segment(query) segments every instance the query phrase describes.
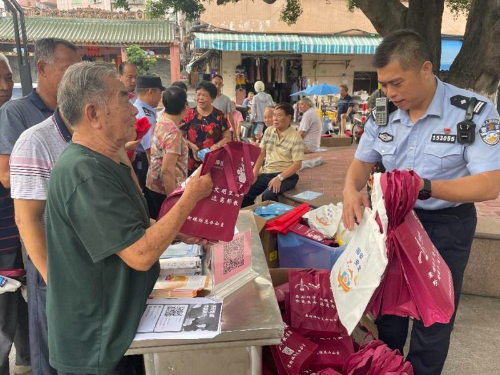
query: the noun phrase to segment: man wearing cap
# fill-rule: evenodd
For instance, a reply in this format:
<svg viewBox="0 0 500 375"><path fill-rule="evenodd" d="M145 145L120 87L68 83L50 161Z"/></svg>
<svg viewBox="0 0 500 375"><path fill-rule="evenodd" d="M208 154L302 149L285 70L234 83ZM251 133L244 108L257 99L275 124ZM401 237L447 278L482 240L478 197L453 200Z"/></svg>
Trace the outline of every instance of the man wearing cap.
<svg viewBox="0 0 500 375"><path fill-rule="evenodd" d="M161 78L150 76L139 76L137 80L137 99L133 105L139 110L135 118L139 119L146 117L151 124L151 127L147 134L143 137L140 143L136 149L136 157L133 164L136 173L141 187L144 191L144 189L149 163L151 139L156 123L156 111L155 109L160 101L162 93L165 89L162 84Z"/></svg>

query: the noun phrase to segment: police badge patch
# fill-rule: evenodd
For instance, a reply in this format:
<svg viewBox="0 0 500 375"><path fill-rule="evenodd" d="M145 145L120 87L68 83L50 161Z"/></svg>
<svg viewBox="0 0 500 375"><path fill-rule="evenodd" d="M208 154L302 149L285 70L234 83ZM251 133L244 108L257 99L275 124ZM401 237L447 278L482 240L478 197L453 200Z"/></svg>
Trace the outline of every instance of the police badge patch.
<svg viewBox="0 0 500 375"><path fill-rule="evenodd" d="M481 139L486 145L491 146L497 146L500 141L500 118L492 118L486 120L479 130L479 135Z"/></svg>
<svg viewBox="0 0 500 375"><path fill-rule="evenodd" d="M394 136L388 133L384 132L385 133L380 133L378 136L378 138L384 142L389 142L393 141Z"/></svg>

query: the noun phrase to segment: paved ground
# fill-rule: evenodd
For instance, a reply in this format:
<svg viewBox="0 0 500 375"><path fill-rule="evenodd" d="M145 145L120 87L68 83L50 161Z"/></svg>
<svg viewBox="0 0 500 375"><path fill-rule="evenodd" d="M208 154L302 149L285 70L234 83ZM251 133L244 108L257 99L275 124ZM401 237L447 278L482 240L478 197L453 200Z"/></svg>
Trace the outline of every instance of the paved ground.
<svg viewBox="0 0 500 375"><path fill-rule="evenodd" d="M326 163L317 167L305 169L300 172L300 179L297 187L322 192L333 197L341 198L344 180L348 167L352 160L356 149L356 144L350 147L332 148L326 152L305 155L307 160L318 157L322 157ZM500 220L500 197L496 200L476 204L479 218Z"/></svg>

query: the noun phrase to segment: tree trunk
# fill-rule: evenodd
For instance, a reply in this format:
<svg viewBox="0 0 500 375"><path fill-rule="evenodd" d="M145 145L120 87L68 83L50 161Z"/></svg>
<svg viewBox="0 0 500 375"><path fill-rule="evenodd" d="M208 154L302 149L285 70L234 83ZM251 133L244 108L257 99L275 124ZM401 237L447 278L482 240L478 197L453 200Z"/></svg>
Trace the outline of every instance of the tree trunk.
<svg viewBox="0 0 500 375"><path fill-rule="evenodd" d="M474 0L472 4L467 22L463 45L457 57L451 66L447 81L457 86L474 91L491 98L497 91L500 78L500 0Z"/></svg>
<svg viewBox="0 0 500 375"><path fill-rule="evenodd" d="M435 73L439 72L441 52L441 31L442 19L444 8L444 0L410 0L408 8L402 4L400 0L379 0L375 1L365 0L356 0L355 5L362 10L365 15L371 22L379 34L384 36L395 30L406 28L414 30L424 37L427 41L434 57L432 62Z"/></svg>

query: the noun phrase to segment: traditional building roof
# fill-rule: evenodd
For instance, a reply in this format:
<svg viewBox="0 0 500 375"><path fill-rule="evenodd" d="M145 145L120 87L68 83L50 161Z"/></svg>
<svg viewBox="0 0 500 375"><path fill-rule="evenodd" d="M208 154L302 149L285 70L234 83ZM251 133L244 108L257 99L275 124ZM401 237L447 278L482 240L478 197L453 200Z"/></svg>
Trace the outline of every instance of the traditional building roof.
<svg viewBox="0 0 500 375"><path fill-rule="evenodd" d="M144 20L122 20L88 19L48 18L35 17L26 19L26 29L28 41L32 43L39 39L48 37L61 38L80 45L123 46L135 44L151 46L165 45L174 41L174 26L170 21ZM14 31L12 18L0 18L0 42L14 43Z"/></svg>

